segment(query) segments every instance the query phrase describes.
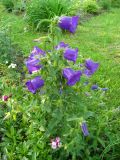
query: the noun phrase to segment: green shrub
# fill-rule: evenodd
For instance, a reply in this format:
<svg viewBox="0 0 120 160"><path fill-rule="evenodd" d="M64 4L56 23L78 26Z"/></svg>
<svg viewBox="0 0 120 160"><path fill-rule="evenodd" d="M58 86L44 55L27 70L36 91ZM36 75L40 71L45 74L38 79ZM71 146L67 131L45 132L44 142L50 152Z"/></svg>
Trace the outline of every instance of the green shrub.
<svg viewBox="0 0 120 160"><path fill-rule="evenodd" d="M96 0L84 0L82 5L83 11L84 11L91 14L97 14L99 11L99 7Z"/></svg>
<svg viewBox="0 0 120 160"><path fill-rule="evenodd" d="M11 12L13 10L14 6L14 0L2 0L2 3L9 12Z"/></svg>
<svg viewBox="0 0 120 160"><path fill-rule="evenodd" d="M26 5L25 1L19 1L15 4L14 8L14 12L18 13L22 12L26 10Z"/></svg>
<svg viewBox="0 0 120 160"><path fill-rule="evenodd" d="M22 52L20 50L17 45L18 44L12 44L11 40L7 34L8 33L6 33L3 31L1 31L0 34L0 55L1 53L0 58L0 63L1 63L5 64L7 61L8 66L10 63L14 63L18 64L17 63L19 64L23 56Z"/></svg>
<svg viewBox="0 0 120 160"><path fill-rule="evenodd" d="M26 7L26 5L27 1L23 0L2 0L2 3L9 12L15 11L16 12L21 12L25 11Z"/></svg>
<svg viewBox="0 0 120 160"><path fill-rule="evenodd" d="M28 4L27 9L27 19L29 23L30 24L34 27L38 29L38 30L42 30L46 31L48 28L49 24L49 20L55 16L59 16L63 14L68 14L70 11L70 7L72 3L71 1L67 0L33 0ZM42 26L41 24L42 22Z"/></svg>
<svg viewBox="0 0 120 160"><path fill-rule="evenodd" d="M111 0L112 6L115 7L120 7L120 0Z"/></svg>
<svg viewBox="0 0 120 160"><path fill-rule="evenodd" d="M109 10L111 7L111 0L100 0L99 3L100 7L105 10Z"/></svg>

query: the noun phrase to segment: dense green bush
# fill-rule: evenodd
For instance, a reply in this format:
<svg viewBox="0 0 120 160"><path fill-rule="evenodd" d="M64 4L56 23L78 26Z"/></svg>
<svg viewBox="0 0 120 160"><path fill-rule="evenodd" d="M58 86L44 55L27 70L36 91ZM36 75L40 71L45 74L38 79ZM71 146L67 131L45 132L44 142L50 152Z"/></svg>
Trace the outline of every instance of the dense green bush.
<svg viewBox="0 0 120 160"><path fill-rule="evenodd" d="M120 7L120 0L111 0L112 6L115 7Z"/></svg>
<svg viewBox="0 0 120 160"><path fill-rule="evenodd" d="M82 4L83 11L87 13L93 14L97 14L99 11L99 6L96 0L84 0Z"/></svg>
<svg viewBox="0 0 120 160"><path fill-rule="evenodd" d="M99 0L98 3L102 9L108 10L112 7L120 7L120 0Z"/></svg>
<svg viewBox="0 0 120 160"><path fill-rule="evenodd" d="M49 24L49 20L55 16L59 16L63 14L67 15L70 11L71 5L73 2L68 0L31 0L27 7L27 19L30 24L33 24L31 25L39 30L44 30L44 31L48 29Z"/></svg>
<svg viewBox="0 0 120 160"><path fill-rule="evenodd" d="M11 12L13 10L14 6L14 0L2 0L2 3L9 12Z"/></svg>
<svg viewBox="0 0 120 160"><path fill-rule="evenodd" d="M26 7L26 5L27 1L23 0L2 0L2 3L9 12L13 12L11 11L17 12L21 12L25 11Z"/></svg>
<svg viewBox="0 0 120 160"><path fill-rule="evenodd" d="M109 10L111 7L111 0L99 0L99 4L101 8L105 10Z"/></svg>
<svg viewBox="0 0 120 160"><path fill-rule="evenodd" d="M9 65L12 63L17 65L18 72L22 72L21 71L23 65L20 63L23 63L23 54L21 50L19 48L17 44L13 44L11 40L7 34L6 32L2 31L0 33L0 55L1 53L0 58L0 63L4 64Z"/></svg>

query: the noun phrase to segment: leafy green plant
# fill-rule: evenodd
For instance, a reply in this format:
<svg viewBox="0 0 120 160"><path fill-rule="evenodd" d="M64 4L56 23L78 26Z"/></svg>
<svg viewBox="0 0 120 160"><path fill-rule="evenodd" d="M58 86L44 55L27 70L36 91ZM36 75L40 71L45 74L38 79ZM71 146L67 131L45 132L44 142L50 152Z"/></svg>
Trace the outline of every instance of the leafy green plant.
<svg viewBox="0 0 120 160"><path fill-rule="evenodd" d="M81 56L80 63L76 62L77 63L68 62L63 56L64 48L56 48L55 34L57 36L58 31L56 25L57 17L51 21L49 36L45 38L50 39L51 51L49 52L46 50L45 56L41 56L40 61L43 67L38 72L31 75L26 74L26 78L25 82L37 76L41 76L45 80L45 84L43 88L35 94L28 92L24 86L18 86L14 85L11 87L7 85L5 80L0 83L4 84L0 87L8 93L10 92L15 93L6 104L6 113L3 119L1 130L2 136L1 148L2 158L5 156L9 159L50 159L48 160L64 159L65 160L70 159L74 160L83 158L86 159L92 158L97 159L103 148L105 147L104 138L101 137L105 124L103 125L98 116L94 113L95 111L91 109L91 104L92 100L84 95L84 90L83 86L84 82L89 78L82 76L80 82L73 86L68 86L64 76L62 76L62 70L65 68L73 68L74 70L78 69L80 72L80 64L85 60ZM51 146L51 142L53 138L58 136L60 137L61 145L53 150ZM88 129L90 133L85 137L82 132L81 125L84 120L88 123ZM86 103L88 100L90 104L87 107ZM96 148L101 148L99 149L96 152ZM47 40L46 42L47 44L45 46L49 44ZM35 87L31 85L32 89ZM71 80L74 81L73 77Z"/></svg>
<svg viewBox="0 0 120 160"><path fill-rule="evenodd" d="M10 38L7 34L6 32L2 31L0 33L0 52L1 54L0 59L0 63L5 65L6 63L7 67L11 65L12 64L14 65L15 63L16 67L15 67L16 69L15 70L20 73L24 72L23 71L23 63L24 59L22 51L20 50L17 44L13 44ZM3 69L3 73L4 75L4 71ZM24 76L22 75L21 75L22 77Z"/></svg>
<svg viewBox="0 0 120 160"><path fill-rule="evenodd" d="M97 14L99 11L99 6L96 0L84 0L82 3L82 5L83 11L91 14Z"/></svg>
<svg viewBox="0 0 120 160"><path fill-rule="evenodd" d="M70 11L71 5L73 2L68 0L32 0L32 2L31 0L29 4L28 2L27 9L27 14L26 12L28 22L30 23L28 24L32 24L33 27L37 28L37 30L41 30L45 31L48 30L48 29L50 22L49 20L55 16L59 16L63 14L67 15Z"/></svg>
<svg viewBox="0 0 120 160"><path fill-rule="evenodd" d="M25 1L21 0L23 1L19 1L15 4L14 8L13 12L14 10L14 14L15 13L18 14L16 13L21 13L25 11L26 9L26 5Z"/></svg>
<svg viewBox="0 0 120 160"><path fill-rule="evenodd" d="M2 0L2 4L6 7L6 9L10 12L14 11L16 13L20 13L24 11L25 11L26 7L26 5L27 1L23 0Z"/></svg>
<svg viewBox="0 0 120 160"><path fill-rule="evenodd" d="M14 0L2 0L2 4L5 6L9 13L10 12L13 10L14 6Z"/></svg>
<svg viewBox="0 0 120 160"><path fill-rule="evenodd" d="M6 32L2 31L0 33L0 51L1 55L0 58L0 62L5 64L7 62L9 64L14 62L15 64L17 61L18 57L22 56L22 52L19 50L17 45L12 43L12 42L10 38L7 34Z"/></svg>
<svg viewBox="0 0 120 160"><path fill-rule="evenodd" d="M113 7L117 7L120 8L120 0L111 0L111 3Z"/></svg>
<svg viewBox="0 0 120 160"><path fill-rule="evenodd" d="M111 7L111 0L99 0L99 4L101 8L105 10L109 10Z"/></svg>

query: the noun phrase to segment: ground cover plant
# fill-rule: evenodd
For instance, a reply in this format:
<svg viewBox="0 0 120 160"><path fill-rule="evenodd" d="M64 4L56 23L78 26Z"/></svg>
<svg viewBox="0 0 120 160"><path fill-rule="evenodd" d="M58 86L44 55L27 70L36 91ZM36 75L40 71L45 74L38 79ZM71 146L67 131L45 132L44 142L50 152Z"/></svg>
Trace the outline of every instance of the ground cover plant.
<svg viewBox="0 0 120 160"><path fill-rule="evenodd" d="M17 16L3 12L2 7L1 8L0 22L1 20L0 28L3 29L3 26L9 29L7 34L11 41L17 43L24 52L24 62L26 63L21 62L25 67L21 69L26 74L21 83L21 77L16 70L16 66L14 65L14 60L8 65L1 61L0 70L1 77L0 80L0 94L1 98L0 105L0 122L1 126L0 131L0 147L1 159L85 159L91 160L108 159L119 159L120 155L120 141L119 136L120 132L119 127L120 123L119 118L120 114L119 105L120 104L119 97L119 77L120 73L119 44L120 39L119 32L120 28L119 19L120 9L113 9L112 12L102 14L97 17L93 17L90 21L74 29L69 28L65 22L68 18L71 23L71 17L61 17L60 23L64 23L66 24L59 24L60 28L68 30L67 33L61 33L56 27L59 17L56 17L52 22L50 31L48 35L42 35L33 31L29 30L27 25L22 16ZM96 69L90 70L90 64L94 64ZM54 32L57 33L58 40L54 37ZM87 77L83 73L81 77L81 72L91 76ZM70 79L73 74L77 78ZM68 33L72 31L74 35ZM94 75L92 71L96 71Z"/></svg>

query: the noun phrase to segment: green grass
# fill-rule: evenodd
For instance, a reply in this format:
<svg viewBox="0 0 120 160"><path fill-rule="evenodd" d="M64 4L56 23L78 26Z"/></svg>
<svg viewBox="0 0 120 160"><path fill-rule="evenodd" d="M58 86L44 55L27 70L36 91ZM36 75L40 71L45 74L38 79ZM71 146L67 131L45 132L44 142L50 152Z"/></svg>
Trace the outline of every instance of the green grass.
<svg viewBox="0 0 120 160"><path fill-rule="evenodd" d="M109 89L104 97L104 93L98 100L97 92L92 94L96 95L92 98L94 99L91 103L90 110L94 110L98 117L97 120L101 120L100 125L107 126L106 129L110 136L110 141L108 145L113 146L113 141L119 139L119 131L120 121L119 117L120 111L116 112L114 109L120 106L120 33L120 22L119 17L120 13L120 9L114 9L110 12L108 12L92 18L87 22L81 25L79 25L77 31L75 35L64 35L62 41L64 40L65 42L70 44L73 47L79 47L79 62L81 57L90 58L100 63L100 67L96 74L91 78L93 84L96 83L101 87L105 87L109 88ZM7 13L1 5L0 8L0 29L5 28L5 27L10 29L9 33L11 37L14 42L19 44L25 55L29 55L30 51L34 45L39 45L32 40L38 38L44 34L42 33L37 33L29 29L27 32L24 32L24 28L29 28L24 20L24 16L17 16L11 13ZM93 125L97 122L93 122L92 121ZM103 96L104 100L101 100ZM88 99L90 106L90 100ZM107 125L106 122L110 122ZM120 144L120 139L119 142Z"/></svg>
<svg viewBox="0 0 120 160"><path fill-rule="evenodd" d="M12 39L15 43L19 43L18 44L23 50L24 54L30 54L26 52L28 52L32 49L30 48L36 44L33 43L33 39L38 38L36 37L40 37L41 34L37 33L36 33L33 31L28 32L28 30L29 30L27 25L24 19L24 16L19 16L15 15L12 13L10 14L5 11L5 10L1 5L0 8L0 29L3 28L9 29L10 31L9 33ZM25 29L27 29L27 32L25 32Z"/></svg>
<svg viewBox="0 0 120 160"><path fill-rule="evenodd" d="M67 36L65 37L65 41L69 43L74 47L75 46L79 48L79 51L82 56L86 57L91 58L99 62L100 62L100 68L98 72L96 73L94 81L97 82L103 87L108 87L109 89L109 94L108 98L109 108L110 106L114 108L115 108L119 106L120 102L119 95L120 97L120 86L119 88L120 80L120 33L120 20L119 22L120 9L116 9L109 13L105 13L99 16L95 17L94 17L89 21L81 26L79 26L76 34L72 38Z"/></svg>

